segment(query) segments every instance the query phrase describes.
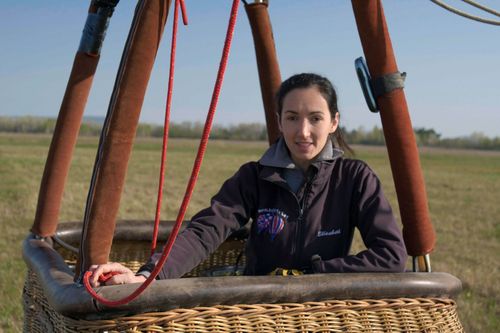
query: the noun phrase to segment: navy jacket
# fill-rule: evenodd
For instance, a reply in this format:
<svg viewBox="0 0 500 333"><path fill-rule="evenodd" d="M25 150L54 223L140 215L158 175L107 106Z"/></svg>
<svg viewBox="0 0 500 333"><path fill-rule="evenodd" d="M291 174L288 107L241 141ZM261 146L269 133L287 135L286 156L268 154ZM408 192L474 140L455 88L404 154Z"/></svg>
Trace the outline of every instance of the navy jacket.
<svg viewBox="0 0 500 333"><path fill-rule="evenodd" d="M333 272L404 272L407 256L403 240L390 206L383 194L379 180L373 172L363 161L343 158L339 152L328 145L309 169L306 175L296 168L289 157L285 144L282 139L268 150L259 162L245 163L234 176L227 180L211 201L211 205L194 216L188 226L178 237L167 262L158 278L177 278L188 272L215 250L233 232L252 222L246 248L247 264L244 274L257 275L267 274L277 268L290 268L322 273ZM367 249L355 255L349 255L355 227L359 229ZM154 256L140 271L151 271L158 257Z"/></svg>

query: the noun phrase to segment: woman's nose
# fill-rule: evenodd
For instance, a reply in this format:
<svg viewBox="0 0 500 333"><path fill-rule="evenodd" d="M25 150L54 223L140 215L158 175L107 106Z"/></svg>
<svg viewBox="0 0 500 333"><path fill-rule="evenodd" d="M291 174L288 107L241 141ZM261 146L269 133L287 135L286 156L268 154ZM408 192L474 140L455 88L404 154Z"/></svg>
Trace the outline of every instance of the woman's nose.
<svg viewBox="0 0 500 333"><path fill-rule="evenodd" d="M310 133L310 125L308 121L306 120L304 120L300 122L300 126L299 131L301 136L304 137L308 137Z"/></svg>

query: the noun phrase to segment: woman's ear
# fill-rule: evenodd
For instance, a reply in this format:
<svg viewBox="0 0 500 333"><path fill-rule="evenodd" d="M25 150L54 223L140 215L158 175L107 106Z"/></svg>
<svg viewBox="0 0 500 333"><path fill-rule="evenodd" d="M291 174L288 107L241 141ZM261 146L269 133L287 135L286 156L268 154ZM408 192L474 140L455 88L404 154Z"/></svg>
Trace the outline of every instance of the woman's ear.
<svg viewBox="0 0 500 333"><path fill-rule="evenodd" d="M283 130L282 132L281 118L278 112L275 113L278 125L279 130L282 134Z"/></svg>
<svg viewBox="0 0 500 333"><path fill-rule="evenodd" d="M334 117L332 119L331 123L331 127L329 133L333 133L337 130L339 123L339 112L336 112Z"/></svg>

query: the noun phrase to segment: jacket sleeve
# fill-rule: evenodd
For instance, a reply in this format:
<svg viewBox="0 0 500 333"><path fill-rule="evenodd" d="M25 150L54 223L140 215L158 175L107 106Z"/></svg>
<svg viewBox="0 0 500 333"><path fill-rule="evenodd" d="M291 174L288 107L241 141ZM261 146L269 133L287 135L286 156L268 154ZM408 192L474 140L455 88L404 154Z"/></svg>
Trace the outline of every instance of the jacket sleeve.
<svg viewBox="0 0 500 333"><path fill-rule="evenodd" d="M318 272L403 272L406 266L407 254L403 239L389 203L383 194L380 182L371 169L365 164L358 161L354 174L354 184L351 201L351 223L355 223L361 234L366 249L357 254L329 260L322 260L317 257L312 259L313 271Z"/></svg>
<svg viewBox="0 0 500 333"><path fill-rule="evenodd" d="M242 166L239 171L224 183L217 194L211 200L211 205L197 213L191 220L187 226L178 236L166 262L158 276L159 279L178 278L190 271L217 249L233 232L238 230L246 224L252 215L255 205L257 174L254 162ZM138 275L152 271L162 254L154 254L148 262L139 269Z"/></svg>

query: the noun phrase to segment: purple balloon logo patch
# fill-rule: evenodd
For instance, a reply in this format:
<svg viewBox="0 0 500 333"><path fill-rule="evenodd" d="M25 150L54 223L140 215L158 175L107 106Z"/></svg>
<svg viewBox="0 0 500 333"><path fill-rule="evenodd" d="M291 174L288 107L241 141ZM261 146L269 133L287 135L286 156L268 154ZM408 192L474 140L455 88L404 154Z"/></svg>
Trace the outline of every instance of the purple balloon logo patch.
<svg viewBox="0 0 500 333"><path fill-rule="evenodd" d="M257 220L257 225L258 233L266 232L269 233L272 241L280 231L283 229L286 222L289 216L277 209L259 209L258 212L259 214Z"/></svg>

